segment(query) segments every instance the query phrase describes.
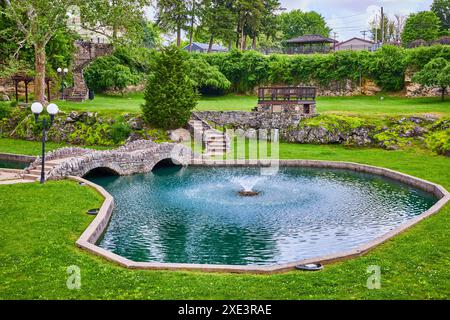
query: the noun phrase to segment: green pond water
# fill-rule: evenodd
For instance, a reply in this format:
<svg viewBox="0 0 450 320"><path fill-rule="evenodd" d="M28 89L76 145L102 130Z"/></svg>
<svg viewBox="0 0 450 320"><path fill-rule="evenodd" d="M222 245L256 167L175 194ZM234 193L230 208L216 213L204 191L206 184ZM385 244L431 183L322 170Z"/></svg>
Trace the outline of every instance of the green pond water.
<svg viewBox="0 0 450 320"><path fill-rule="evenodd" d="M11 161L4 160L0 160L0 168L17 169L22 169L26 168L28 164L27 163Z"/></svg>
<svg viewBox="0 0 450 320"><path fill-rule="evenodd" d="M281 263L314 257L354 248L387 232L428 209L437 201L433 196L415 188L378 176L343 170L304 168L281 168L277 175L262 177L259 168L238 168L170 167L158 169L152 173L123 177L112 176L90 177L90 180L102 186L114 196L116 206L110 223L98 245L115 253L135 261L186 263L248 265L264 265ZM261 192L257 197L240 197L237 192L244 189L252 189Z"/></svg>

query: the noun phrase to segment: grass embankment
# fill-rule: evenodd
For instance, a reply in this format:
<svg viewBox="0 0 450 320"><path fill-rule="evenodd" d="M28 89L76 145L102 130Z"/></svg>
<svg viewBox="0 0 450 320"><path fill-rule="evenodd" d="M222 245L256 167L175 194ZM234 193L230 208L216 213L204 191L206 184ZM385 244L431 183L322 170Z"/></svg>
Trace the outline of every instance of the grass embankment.
<svg viewBox="0 0 450 320"><path fill-rule="evenodd" d="M40 155L42 151L42 143L39 141L29 141L16 139L4 138L0 138L0 153L8 153L28 155L34 155L32 156ZM65 147L69 147L70 145L63 143L46 142L46 151L48 152L60 148ZM82 146L88 148L95 149L99 150L108 149L107 147L95 146L87 146L89 147Z"/></svg>
<svg viewBox="0 0 450 320"><path fill-rule="evenodd" d="M68 181L50 182L44 185L34 184L0 186L0 299L51 298L122 299L126 298L145 299L307 299L371 299L392 298L399 299L450 298L450 206L363 257L327 266L322 272L314 273L296 272L274 275L243 275L182 272L126 270L76 248L74 242L93 219L85 211L99 206L102 199L92 190ZM281 144L280 156L285 159L299 158L355 161L394 169L439 183L450 190L450 159L414 149L402 151L386 151L378 149L349 149L339 146L316 146ZM81 268L81 290L70 290L66 288L67 268L75 264ZM381 290L367 290L366 283L369 275L365 272L370 265L381 266Z"/></svg>
<svg viewBox="0 0 450 320"><path fill-rule="evenodd" d="M441 102L438 97L424 98L408 98L393 96L384 96L384 100L379 96L367 97L369 96L357 96L353 97L319 97L317 101L318 113L335 113L362 116L383 116L387 115L392 116L431 113L442 116L450 116L450 98L443 102ZM97 95L93 101L86 101L81 103L77 103L64 101L57 102L63 111L91 111L114 115L126 113L135 113L140 112L140 106L143 102L143 95L139 93L122 96L117 96ZM254 96L243 96L231 94L226 96L210 97L204 96L198 103L197 109L203 111L229 111L234 110L249 111L257 105L257 98Z"/></svg>

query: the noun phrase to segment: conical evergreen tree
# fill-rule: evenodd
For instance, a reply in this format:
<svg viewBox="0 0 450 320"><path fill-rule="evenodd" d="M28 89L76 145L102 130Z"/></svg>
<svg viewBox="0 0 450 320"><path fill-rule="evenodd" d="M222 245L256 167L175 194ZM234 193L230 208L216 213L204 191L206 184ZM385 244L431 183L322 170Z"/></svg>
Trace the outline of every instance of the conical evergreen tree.
<svg viewBox="0 0 450 320"><path fill-rule="evenodd" d="M143 115L146 122L159 128L172 129L184 126L190 118L192 109L196 106L199 96L194 86L193 81L188 77L189 72L187 62L188 58L186 53L174 46L170 46L162 50L156 57L155 63L149 76L144 95L145 102L142 106Z"/></svg>

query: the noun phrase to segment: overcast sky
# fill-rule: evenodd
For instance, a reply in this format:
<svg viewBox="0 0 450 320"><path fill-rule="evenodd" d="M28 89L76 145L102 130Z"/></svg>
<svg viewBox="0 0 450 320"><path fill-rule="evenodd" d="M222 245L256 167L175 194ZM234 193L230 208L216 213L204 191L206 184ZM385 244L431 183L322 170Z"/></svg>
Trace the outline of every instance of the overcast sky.
<svg viewBox="0 0 450 320"><path fill-rule="evenodd" d="M361 31L368 30L368 24L380 10L383 5L385 13L392 17L396 14L407 15L411 13L425 10L429 10L432 0L280 0L283 7L288 10L297 9L301 9L305 11L316 11L322 14L325 18L328 24L337 34L337 39L341 41L354 37L362 37ZM153 16L153 10L149 8L148 13L149 18Z"/></svg>
<svg viewBox="0 0 450 320"><path fill-rule="evenodd" d="M368 22L372 20L376 14L380 12L380 7L383 6L385 13L392 17L396 14L407 15L411 13L425 10L429 10L432 0L281 0L282 6L289 10L296 9L300 9L308 11L314 10L320 13L325 17L328 24L337 34L338 40L345 40L355 36L361 37L361 31L368 30Z"/></svg>

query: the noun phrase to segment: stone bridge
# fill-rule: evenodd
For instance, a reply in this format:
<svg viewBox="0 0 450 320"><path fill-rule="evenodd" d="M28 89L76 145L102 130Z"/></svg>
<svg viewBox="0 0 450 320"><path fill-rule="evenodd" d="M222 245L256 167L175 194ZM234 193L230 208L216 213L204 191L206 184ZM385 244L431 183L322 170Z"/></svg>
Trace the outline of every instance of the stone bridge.
<svg viewBox="0 0 450 320"><path fill-rule="evenodd" d="M170 159L174 164L187 165L191 162L193 155L192 150L180 144L170 143L159 144L146 140L137 140L117 149L101 151L81 148L62 148L50 153L46 156L45 167L46 179L58 180L68 176L75 176L82 177L96 169L102 169L118 175L127 175L150 172L159 162ZM23 179L34 180L38 180L40 176L41 163L41 159L37 158L25 171L23 175Z"/></svg>

